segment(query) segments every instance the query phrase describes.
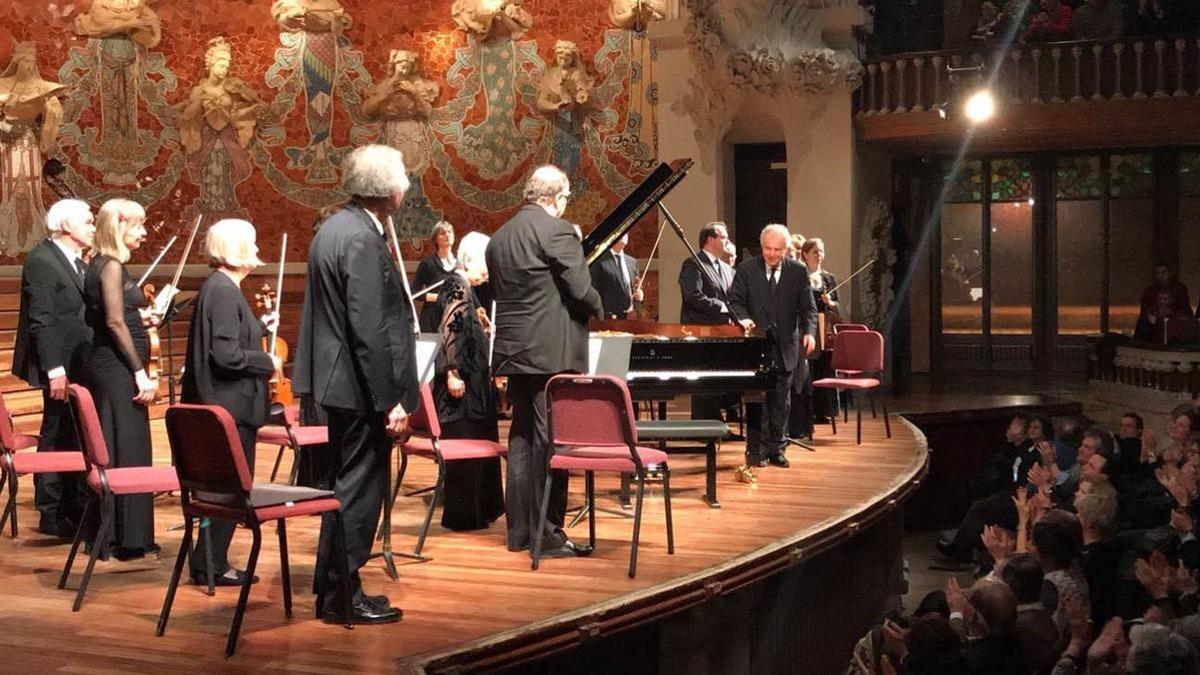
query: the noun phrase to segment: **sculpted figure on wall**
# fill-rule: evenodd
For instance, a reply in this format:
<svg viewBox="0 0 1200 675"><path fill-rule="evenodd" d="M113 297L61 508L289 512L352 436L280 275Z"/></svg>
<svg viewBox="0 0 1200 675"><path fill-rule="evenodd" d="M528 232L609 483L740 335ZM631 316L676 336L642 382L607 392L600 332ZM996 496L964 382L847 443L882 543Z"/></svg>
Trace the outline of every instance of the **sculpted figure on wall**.
<svg viewBox="0 0 1200 675"><path fill-rule="evenodd" d="M282 29L289 32L326 33L341 33L351 26L352 20L337 0L275 0L272 6L272 14Z"/></svg>
<svg viewBox="0 0 1200 675"><path fill-rule="evenodd" d="M65 90L61 84L45 80L40 75L37 64L36 49L33 43L20 43L15 46L11 62L0 75L0 252L12 256L27 251L44 236L43 222L45 211L41 196L41 172L44 152L49 152L55 145L64 112L58 98Z"/></svg>
<svg viewBox="0 0 1200 675"><path fill-rule="evenodd" d="M75 18L75 32L82 36L100 39L122 34L128 35L132 41L147 48L152 48L158 45L161 37L161 21L150 5L150 0L93 0L89 9Z"/></svg>
<svg viewBox="0 0 1200 675"><path fill-rule="evenodd" d="M384 122L383 139L385 143L402 151L407 169L412 176L421 175L430 162L431 145L428 127L428 120L439 93L439 86L433 81L422 77L419 68L417 54L407 50L392 50L389 59L389 72L372 86L363 104L364 113Z"/></svg>
<svg viewBox="0 0 1200 675"><path fill-rule="evenodd" d="M650 22L664 19L666 10L665 0L611 0L609 12L609 18L617 28L639 31L643 31Z"/></svg>
<svg viewBox="0 0 1200 675"><path fill-rule="evenodd" d="M555 64L546 70L538 86L537 107L544 112L551 113L573 109L587 105L595 80L588 74L581 55L575 43L559 39L555 45Z"/></svg>
<svg viewBox="0 0 1200 675"><path fill-rule="evenodd" d="M523 8L522 0L455 0L451 9L452 17L458 28L484 41L505 38L520 39L533 25L533 16Z"/></svg>
<svg viewBox="0 0 1200 675"><path fill-rule="evenodd" d="M182 144L188 153L193 154L200 150L202 131L205 127L220 135L228 126L233 128L238 146L247 147L254 134L258 112L263 104L258 95L239 79L228 77L232 61L231 48L222 36L210 41L205 56L207 75L198 85L193 88L187 101L182 104L180 112L180 132Z"/></svg>

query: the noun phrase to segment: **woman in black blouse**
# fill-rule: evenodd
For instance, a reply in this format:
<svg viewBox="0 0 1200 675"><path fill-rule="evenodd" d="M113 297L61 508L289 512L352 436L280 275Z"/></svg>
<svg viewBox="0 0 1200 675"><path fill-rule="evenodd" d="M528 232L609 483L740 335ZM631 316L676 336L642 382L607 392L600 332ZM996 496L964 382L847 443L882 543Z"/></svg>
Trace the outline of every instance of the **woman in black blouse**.
<svg viewBox="0 0 1200 675"><path fill-rule="evenodd" d="M439 330L442 345L437 354L433 393L443 437L453 438L498 440L496 393L488 364L489 342L488 318L473 290L488 279L484 256L489 237L473 231L465 236L459 246L456 272L439 289L438 310L441 315ZM442 524L448 529L467 530L487 528L504 510L499 458L488 458L447 463Z"/></svg>
<svg viewBox="0 0 1200 675"><path fill-rule="evenodd" d="M838 402L836 392L831 390L814 391L812 384L814 380L833 376L830 351L819 349L809 357L808 377L802 382L794 382L794 396L791 418L789 424L791 436L811 436L814 422L825 422L830 416L838 415ZM825 317L825 321L819 324L822 330L830 331L831 312L836 312L838 300L835 277L822 268L825 252L823 241L819 238L810 238L805 240L800 250L801 259L805 264L809 274L809 280L818 314Z"/></svg>
<svg viewBox="0 0 1200 675"><path fill-rule="evenodd" d="M430 239L434 246L435 252L423 258L419 263L412 287L413 293L454 276L457 264L452 251L455 239L453 227L447 222L441 221L434 226ZM442 288L440 287L415 299L422 302L419 318L419 326L422 333L432 333L438 331L441 319L441 312L439 300Z"/></svg>
<svg viewBox="0 0 1200 675"><path fill-rule="evenodd" d="M84 279L85 319L94 332L94 341L84 369L85 384L93 396L105 440L115 467L139 467L152 465L152 448L147 406L155 399L159 383L149 377L144 366L148 359L150 345L145 325L154 321L144 308L145 302L142 291L131 278L125 266L132 252L140 247L146 236L144 209L136 202L114 198L103 205L97 215L94 254ZM146 494L116 497L115 527L110 549L115 557L122 560L141 557L158 549L154 539L153 514L153 495ZM96 517L89 527L99 526Z"/></svg>
<svg viewBox="0 0 1200 675"><path fill-rule="evenodd" d="M191 320L182 385L182 402L222 406L233 418L250 473L254 473L256 436L268 415L267 379L281 366L281 361L263 350L263 327L241 291L240 284L252 270L261 265L254 226L245 220L227 219L213 224L207 232L205 244L210 267L215 268L200 288ZM222 586L241 586L245 573L230 567L226 554L234 531L233 523L213 521L201 532L190 560L193 583L207 584L204 545L211 545L215 584Z"/></svg>

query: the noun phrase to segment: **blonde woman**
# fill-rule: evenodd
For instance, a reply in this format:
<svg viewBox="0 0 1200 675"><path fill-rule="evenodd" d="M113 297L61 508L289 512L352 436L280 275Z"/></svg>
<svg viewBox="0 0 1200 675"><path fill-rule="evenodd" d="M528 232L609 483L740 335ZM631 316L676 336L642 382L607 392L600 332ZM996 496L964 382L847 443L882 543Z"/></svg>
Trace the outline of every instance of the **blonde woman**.
<svg viewBox="0 0 1200 675"><path fill-rule="evenodd" d="M454 276L457 265L453 252L455 233L452 225L445 221L439 221L432 229L430 240L434 247L434 252L420 260L413 282L413 292L426 288L440 281L444 282ZM432 333L438 331L441 320L441 313L439 299L440 287L415 299L423 303L420 311L419 324L422 333Z"/></svg>
<svg viewBox="0 0 1200 675"><path fill-rule="evenodd" d="M182 385L182 403L218 405L226 409L234 419L248 466L253 474L257 432L268 417L267 381L282 364L263 350L263 327L241 290L240 285L250 272L260 265L255 228L246 220L224 219L208 228L205 242L207 258L214 270L200 288L191 320ZM233 523L214 521L202 530L196 544L196 553L190 556L192 578L195 584L206 584L204 545L210 542L213 562L212 572L217 586L240 586L246 574L229 566L226 553L234 531Z"/></svg>
<svg viewBox="0 0 1200 675"><path fill-rule="evenodd" d="M140 247L146 236L144 209L136 202L114 198L103 204L97 217L92 260L84 278L85 320L94 333L93 345L85 365L85 382L95 401L104 437L115 467L151 466L152 450L147 407L157 391L157 382L148 377L144 365L148 359L149 345L143 311L144 297L125 267L132 252ZM158 549L154 542L152 495L116 497L115 526L109 550L120 560L138 558Z"/></svg>

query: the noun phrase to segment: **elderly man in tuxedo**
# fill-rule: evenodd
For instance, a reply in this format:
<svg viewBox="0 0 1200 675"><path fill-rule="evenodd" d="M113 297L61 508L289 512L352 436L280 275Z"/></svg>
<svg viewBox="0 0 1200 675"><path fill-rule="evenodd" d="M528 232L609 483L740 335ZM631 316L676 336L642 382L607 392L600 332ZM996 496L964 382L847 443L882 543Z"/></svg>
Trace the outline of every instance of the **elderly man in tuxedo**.
<svg viewBox="0 0 1200 675"><path fill-rule="evenodd" d="M561 218L571 190L567 176L558 168L547 164L535 170L524 187L525 205L495 233L486 250L486 260L497 303L494 355L495 374L508 376L508 395L514 411L509 438L506 505L507 545L510 551L532 550L536 537L542 537L542 557L570 557L590 554L590 547L573 544L563 532L567 484L565 472L553 477L546 529L537 531L550 451L544 389L550 376L564 371L585 372L587 367L587 324L589 317L603 315L600 295L593 287L580 243L570 223Z"/></svg>
<svg viewBox="0 0 1200 675"><path fill-rule="evenodd" d="M624 252L629 239L627 233L612 244L610 252L602 255L589 266L593 286L601 296L605 319L625 319L634 309L634 303L641 303L645 295L637 283L638 268L636 259Z"/></svg>
<svg viewBox="0 0 1200 675"><path fill-rule="evenodd" d="M332 561L336 551L334 519L327 515L322 525L314 583L318 593L317 614L328 623L386 623L400 620L402 613L383 596L364 595L358 570L366 563L388 488L393 438L407 433L408 414L416 409L419 398L414 335L415 318L396 263L390 255L384 223L399 207L409 183L400 151L383 145L369 145L355 149L343 162L342 189L352 200L324 222L313 239L308 260L307 279L295 365L294 386L296 393L313 398L327 413L330 449L335 453L333 489L342 507L354 617L345 617L338 568Z"/></svg>
<svg viewBox="0 0 1200 675"><path fill-rule="evenodd" d="M42 389L43 409L38 451L79 450L67 402L67 383L79 379L83 359L92 340L92 332L84 320L83 278L86 267L81 255L92 246L95 229L91 208L83 201L68 199L53 204L45 216L49 237L30 250L22 268L20 305L12 373L30 385ZM51 474L35 475L35 505L40 513L40 532L63 537L73 537L87 497L81 474Z"/></svg>
<svg viewBox="0 0 1200 675"><path fill-rule="evenodd" d="M779 372L773 387L766 392L766 403L760 421L750 414L751 433L761 428L761 446L753 447L747 442L748 465L753 462L761 466L772 465L785 468L790 465L785 456L791 385L794 378L805 378L807 366L806 356L816 348L817 314L806 267L801 263L788 257L787 250L790 234L784 225L768 224L760 235L761 255L749 258L738 267L730 289L730 306L739 317L743 328L762 330L773 343Z"/></svg>

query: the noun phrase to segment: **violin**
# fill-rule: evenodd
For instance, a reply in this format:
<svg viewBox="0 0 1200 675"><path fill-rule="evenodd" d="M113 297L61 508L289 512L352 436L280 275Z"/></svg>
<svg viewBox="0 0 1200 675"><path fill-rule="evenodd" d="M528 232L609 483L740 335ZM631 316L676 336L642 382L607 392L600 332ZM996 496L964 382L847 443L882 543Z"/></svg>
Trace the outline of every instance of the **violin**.
<svg viewBox="0 0 1200 675"><path fill-rule="evenodd" d="M287 407L295 402L291 380L285 376L281 368L269 380L270 401ZM289 349L286 341L278 337L278 325L274 326L269 335L263 337L262 341L263 349L270 355L279 357L280 361L286 363L289 357ZM264 283L259 291L255 295L257 307L263 310L263 319L278 310L277 293L269 283Z"/></svg>
<svg viewBox="0 0 1200 675"><path fill-rule="evenodd" d="M161 340L156 326L148 323L145 327L149 343L149 357L145 365L146 374L152 380L158 380L161 363ZM148 303L148 307L152 312L155 304L156 290L154 284L145 284L142 288L144 297Z"/></svg>

